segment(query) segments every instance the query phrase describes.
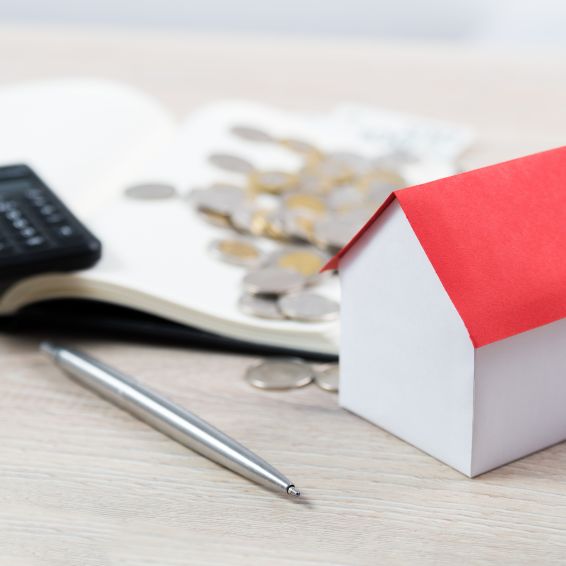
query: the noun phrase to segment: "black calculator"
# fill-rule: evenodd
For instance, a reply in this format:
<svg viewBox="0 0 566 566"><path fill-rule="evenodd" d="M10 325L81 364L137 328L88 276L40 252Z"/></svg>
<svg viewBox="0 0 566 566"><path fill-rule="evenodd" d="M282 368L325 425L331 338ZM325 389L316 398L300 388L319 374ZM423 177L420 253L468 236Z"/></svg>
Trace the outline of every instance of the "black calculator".
<svg viewBox="0 0 566 566"><path fill-rule="evenodd" d="M70 211L63 203L27 165L0 166L0 281L12 280L23 276L45 272L71 271L90 267L98 261L101 255L101 244Z"/></svg>

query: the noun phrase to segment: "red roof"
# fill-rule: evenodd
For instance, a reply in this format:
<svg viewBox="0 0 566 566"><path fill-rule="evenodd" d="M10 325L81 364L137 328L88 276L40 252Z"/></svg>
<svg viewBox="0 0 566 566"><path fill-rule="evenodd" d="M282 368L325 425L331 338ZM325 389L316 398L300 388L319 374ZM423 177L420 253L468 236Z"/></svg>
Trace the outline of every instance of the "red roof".
<svg viewBox="0 0 566 566"><path fill-rule="evenodd" d="M394 192L350 242L324 268L337 268L340 260L393 200L397 199L434 269L467 328L474 346L479 347L566 317L566 146L472 171Z"/></svg>

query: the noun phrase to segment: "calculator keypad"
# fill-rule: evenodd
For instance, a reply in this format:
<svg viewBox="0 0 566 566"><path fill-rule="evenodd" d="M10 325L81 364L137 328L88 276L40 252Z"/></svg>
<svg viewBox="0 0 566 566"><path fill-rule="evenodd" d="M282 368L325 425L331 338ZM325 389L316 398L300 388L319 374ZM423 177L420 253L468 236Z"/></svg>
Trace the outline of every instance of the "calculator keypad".
<svg viewBox="0 0 566 566"><path fill-rule="evenodd" d="M5 279L12 275L25 274L43 271L56 271L81 268L93 264L100 256L100 243L72 214L56 195L46 187L29 167L19 166L0 167L0 280Z"/></svg>

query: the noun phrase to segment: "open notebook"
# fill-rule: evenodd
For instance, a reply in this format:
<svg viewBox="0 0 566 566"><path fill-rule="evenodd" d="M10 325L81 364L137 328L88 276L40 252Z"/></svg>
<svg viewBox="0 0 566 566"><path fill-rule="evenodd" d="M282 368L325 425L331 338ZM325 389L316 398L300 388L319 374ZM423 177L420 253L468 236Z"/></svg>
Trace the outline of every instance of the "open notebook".
<svg viewBox="0 0 566 566"><path fill-rule="evenodd" d="M275 147L243 142L230 134L231 125L252 124L281 136L305 139L324 149L375 152L388 150L387 145L410 143L426 157L405 174L412 184L452 174L453 158L470 142L469 132L465 129L401 117L347 104L327 114L285 112L249 102L218 101L195 111L179 124L156 101L124 85L87 79L28 84L5 88L0 91L0 164L27 162L103 242L103 258L96 267L79 273L38 275L5 287L0 298L0 315L10 315L30 304L51 299L89 299L127 307L217 335L255 344L321 354L337 354L340 325L335 322L314 324L256 319L241 313L237 307L242 275L241 268L221 263L206 253L206 244L223 231L202 221L183 198L155 201L131 200L124 195L125 186L144 181L163 181L173 183L182 194L191 188L221 181L241 183L237 175L216 169L206 158L213 152L234 153L250 159L255 165L268 169L290 169L296 167L295 156ZM318 292L339 299L338 281L334 278L321 287Z"/></svg>

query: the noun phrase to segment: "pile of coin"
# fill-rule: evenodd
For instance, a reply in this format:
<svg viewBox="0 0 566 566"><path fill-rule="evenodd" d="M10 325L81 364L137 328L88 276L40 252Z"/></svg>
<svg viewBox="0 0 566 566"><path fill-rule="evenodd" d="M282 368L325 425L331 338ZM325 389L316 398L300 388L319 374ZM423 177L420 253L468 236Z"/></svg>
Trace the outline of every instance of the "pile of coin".
<svg viewBox="0 0 566 566"><path fill-rule="evenodd" d="M247 142L276 145L300 156L300 166L294 171L260 170L247 160L232 154L216 153L209 156L210 163L216 167L242 176L239 185L217 183L205 188L192 189L188 200L204 220L214 225L230 229L234 233L210 243L209 252L222 261L244 267L248 270L242 279L242 296L239 301L239 309L253 316L272 319L290 319L307 322L319 322L335 319L338 314L338 304L311 290L330 275L318 272L332 255L344 246L388 195L392 191L407 184L399 170L408 158L401 155L372 159L350 152L326 152L305 141L278 137L254 127L240 125L232 128L230 133ZM257 241L261 237L277 242L278 250L266 255Z"/></svg>
<svg viewBox="0 0 566 566"><path fill-rule="evenodd" d="M321 389L331 392L337 392L339 384L339 368L337 364L327 364L319 368L315 368L299 358L268 359L246 370L245 379L251 386L266 390L286 390L298 388L308 385L314 381Z"/></svg>

